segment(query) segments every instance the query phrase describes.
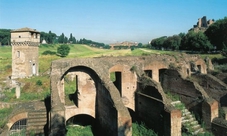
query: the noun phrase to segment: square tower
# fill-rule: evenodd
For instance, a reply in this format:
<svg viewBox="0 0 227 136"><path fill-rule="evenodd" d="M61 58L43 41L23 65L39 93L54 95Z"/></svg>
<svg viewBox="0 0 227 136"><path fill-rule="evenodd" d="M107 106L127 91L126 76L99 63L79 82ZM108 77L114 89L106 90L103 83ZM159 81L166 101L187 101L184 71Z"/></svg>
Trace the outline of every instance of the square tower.
<svg viewBox="0 0 227 136"><path fill-rule="evenodd" d="M38 60L39 54L40 36L40 32L39 32L34 29L29 28L25 27L26 28L23 28L11 31L11 36L12 56L12 79L30 77L34 75L38 75L39 67L39 58Z"/></svg>

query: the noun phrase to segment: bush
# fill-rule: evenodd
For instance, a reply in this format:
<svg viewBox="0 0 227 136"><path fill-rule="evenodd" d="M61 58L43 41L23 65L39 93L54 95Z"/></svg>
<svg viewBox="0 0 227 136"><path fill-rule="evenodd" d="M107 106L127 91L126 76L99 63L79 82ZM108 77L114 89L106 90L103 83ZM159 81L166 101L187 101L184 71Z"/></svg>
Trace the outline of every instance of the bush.
<svg viewBox="0 0 227 136"><path fill-rule="evenodd" d="M70 47L67 45L60 45L57 49L57 54L61 57L65 57L69 54L70 50Z"/></svg>
<svg viewBox="0 0 227 136"><path fill-rule="evenodd" d="M140 124L136 123L133 123L132 126L132 136L159 136L152 130L147 128L144 123Z"/></svg>
<svg viewBox="0 0 227 136"><path fill-rule="evenodd" d="M45 51L41 54L44 55L55 55L57 53L53 51L48 50L46 51Z"/></svg>
<svg viewBox="0 0 227 136"><path fill-rule="evenodd" d="M37 80L36 85L41 86L42 86L42 81L41 80Z"/></svg>

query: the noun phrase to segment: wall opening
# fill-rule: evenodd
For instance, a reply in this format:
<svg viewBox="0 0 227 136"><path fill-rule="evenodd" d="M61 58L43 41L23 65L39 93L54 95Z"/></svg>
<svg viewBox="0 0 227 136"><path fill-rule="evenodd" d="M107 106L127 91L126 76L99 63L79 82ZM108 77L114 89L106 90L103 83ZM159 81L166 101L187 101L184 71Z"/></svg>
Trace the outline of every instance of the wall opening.
<svg viewBox="0 0 227 136"><path fill-rule="evenodd" d="M187 70L187 74L189 77L190 72L188 68Z"/></svg>
<svg viewBox="0 0 227 136"><path fill-rule="evenodd" d="M201 73L201 65L197 65L197 67L200 73Z"/></svg>
<svg viewBox="0 0 227 136"><path fill-rule="evenodd" d="M141 92L154 98L162 100L162 96L161 95L155 87L151 86L146 86Z"/></svg>
<svg viewBox="0 0 227 136"><path fill-rule="evenodd" d="M26 131L27 121L26 117L25 119L22 119L14 123L10 129L9 133L11 133L8 135L25 135Z"/></svg>
<svg viewBox="0 0 227 136"><path fill-rule="evenodd" d="M36 75L36 64L34 62L32 65L32 74L35 75Z"/></svg>
<svg viewBox="0 0 227 136"><path fill-rule="evenodd" d="M79 94L78 87L78 76L72 73L68 73L64 78L64 82L65 98L65 105L69 105L68 106L72 105L76 105L78 108L78 92Z"/></svg>
<svg viewBox="0 0 227 136"><path fill-rule="evenodd" d="M163 75L167 69L163 68L165 69L159 69L159 82L162 82L163 80Z"/></svg>
<svg viewBox="0 0 227 136"><path fill-rule="evenodd" d="M74 116L70 118L66 121L66 124L68 131L67 133L73 133L75 135L87 135L91 134L93 135L97 135L97 132L95 130L95 118L92 117L92 116L85 114L80 114L75 116ZM79 131L81 132L78 132Z"/></svg>
<svg viewBox="0 0 227 136"><path fill-rule="evenodd" d="M144 71L147 76L151 78L152 78L152 70L146 70Z"/></svg>
<svg viewBox="0 0 227 136"><path fill-rule="evenodd" d="M110 73L111 82L112 80L114 84L119 91L121 98L122 96L122 73L120 72L114 72Z"/></svg>
<svg viewBox="0 0 227 136"><path fill-rule="evenodd" d="M17 56L19 59L20 55L20 51L17 51Z"/></svg>

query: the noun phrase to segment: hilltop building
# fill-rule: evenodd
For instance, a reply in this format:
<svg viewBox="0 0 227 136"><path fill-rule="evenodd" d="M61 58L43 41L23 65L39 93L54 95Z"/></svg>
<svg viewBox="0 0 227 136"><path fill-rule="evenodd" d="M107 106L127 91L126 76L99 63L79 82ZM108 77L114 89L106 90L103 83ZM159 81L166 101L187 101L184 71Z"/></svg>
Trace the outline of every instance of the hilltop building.
<svg viewBox="0 0 227 136"><path fill-rule="evenodd" d="M25 27L25 28L18 29L11 31L11 36L12 56L12 79L30 77L34 75L38 75L39 62L38 57L39 48L38 47L40 44L40 32L39 32L34 29L29 28Z"/></svg>
<svg viewBox="0 0 227 136"><path fill-rule="evenodd" d="M215 22L214 19L210 20L207 20L206 16L201 17L203 18L199 18L197 24L192 27L194 28L192 28L188 31L192 31L197 32L202 31L202 32L206 31L206 30L209 26Z"/></svg>
<svg viewBox="0 0 227 136"><path fill-rule="evenodd" d="M113 49L117 46L124 46L130 48L132 46L138 46L138 44L139 43L135 42L123 41L125 42L122 42L118 43L120 42L110 44L111 48L112 49Z"/></svg>

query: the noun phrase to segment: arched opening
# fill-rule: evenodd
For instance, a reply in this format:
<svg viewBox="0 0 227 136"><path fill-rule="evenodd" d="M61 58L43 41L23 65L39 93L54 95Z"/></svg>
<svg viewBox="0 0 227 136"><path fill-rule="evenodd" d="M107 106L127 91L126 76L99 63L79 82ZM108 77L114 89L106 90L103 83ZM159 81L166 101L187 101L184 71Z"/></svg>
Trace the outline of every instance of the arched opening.
<svg viewBox="0 0 227 136"><path fill-rule="evenodd" d="M147 76L151 78L152 78L152 70L146 70L144 71Z"/></svg>
<svg viewBox="0 0 227 136"><path fill-rule="evenodd" d="M22 119L14 123L10 129L9 134L10 135L25 135L26 131L27 123L27 118L23 119Z"/></svg>
<svg viewBox="0 0 227 136"><path fill-rule="evenodd" d="M115 72L111 72L110 74L111 82L112 80L114 84L119 91L121 98L122 96L122 72L116 71Z"/></svg>
<svg viewBox="0 0 227 136"><path fill-rule="evenodd" d="M95 72L91 69L87 67L81 66L75 66L77 67L72 67L67 71L65 73L62 77L61 79L62 79L59 87L64 90L63 91L64 99L65 105L66 111L67 109L66 115L72 113L76 112L75 113L74 115L79 113L81 114L72 117L68 119L66 123L68 131L67 134L69 133L73 133L73 135L87 135L87 133L94 135L95 135L95 129L97 129L93 127L98 125L95 121L95 113L99 110L98 107L96 95L97 88L97 84L93 81L98 78ZM93 111L94 113L91 112Z"/></svg>
<svg viewBox="0 0 227 136"><path fill-rule="evenodd" d="M62 80L62 85L64 89L65 97L65 105L70 106L74 105L78 107L79 109L82 105L83 109L85 107L89 107L93 109L95 109L95 108L96 88L95 83L92 77L88 73L90 72L81 71L73 68L64 76L64 80Z"/></svg>
<svg viewBox="0 0 227 136"><path fill-rule="evenodd" d="M94 125L95 119L95 118L89 115L85 114L78 114L80 115L76 115L70 118L66 121L66 125L78 125L83 126Z"/></svg>
<svg viewBox="0 0 227 136"><path fill-rule="evenodd" d="M95 118L94 118L91 116L84 114L80 114L75 116L74 116L70 118L66 121L67 134L71 134L73 133L75 135L97 135L97 134L95 127Z"/></svg>
<svg viewBox="0 0 227 136"><path fill-rule="evenodd" d="M163 78L163 76L165 72L167 69L165 68L161 69L159 69L159 82L162 82Z"/></svg>
<svg viewBox="0 0 227 136"><path fill-rule="evenodd" d="M197 67L200 73L201 73L201 65L197 65Z"/></svg>
<svg viewBox="0 0 227 136"><path fill-rule="evenodd" d="M78 108L78 93L79 95L78 86L78 77L75 73L71 72L73 73L67 73L69 74L65 75L64 79L64 83L65 97L65 105L69 105L68 106L72 105L76 105Z"/></svg>
<svg viewBox="0 0 227 136"><path fill-rule="evenodd" d="M66 121L67 131L68 131L67 134L72 133L75 135L95 135L98 133L96 132L95 131L95 118L92 117L92 116L85 114L78 114L80 115L76 115L70 118Z"/></svg>

